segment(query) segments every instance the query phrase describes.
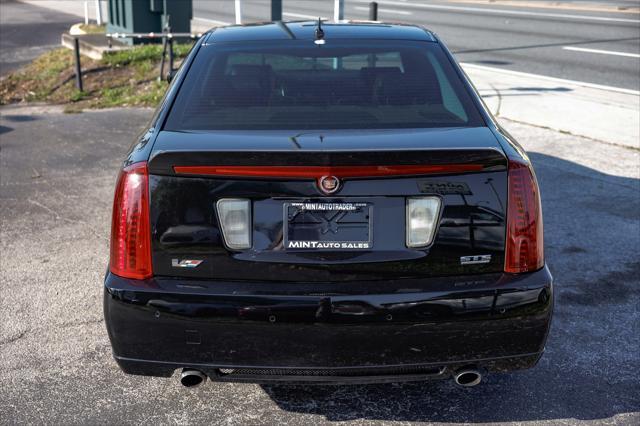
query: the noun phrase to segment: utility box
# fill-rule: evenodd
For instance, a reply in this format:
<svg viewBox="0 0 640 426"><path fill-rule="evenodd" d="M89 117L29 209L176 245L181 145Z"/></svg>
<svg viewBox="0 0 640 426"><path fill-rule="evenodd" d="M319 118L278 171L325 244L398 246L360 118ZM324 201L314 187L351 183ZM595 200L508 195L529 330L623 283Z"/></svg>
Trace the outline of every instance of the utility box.
<svg viewBox="0 0 640 426"><path fill-rule="evenodd" d="M192 18L192 0L109 0L108 6L109 16L109 22L107 28L107 33L137 33L162 32L168 19L171 32L190 32L190 22ZM128 43L143 43L156 42L159 40L139 39L122 39Z"/></svg>

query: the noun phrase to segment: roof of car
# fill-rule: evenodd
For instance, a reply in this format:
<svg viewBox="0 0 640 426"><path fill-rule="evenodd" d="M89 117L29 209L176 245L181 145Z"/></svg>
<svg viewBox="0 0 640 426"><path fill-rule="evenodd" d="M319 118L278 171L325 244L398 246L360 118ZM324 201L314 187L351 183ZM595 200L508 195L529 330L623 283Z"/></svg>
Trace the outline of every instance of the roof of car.
<svg viewBox="0 0 640 426"><path fill-rule="evenodd" d="M287 22L276 22L257 23L219 27L211 31L205 41L206 44L220 42L272 40L299 39L307 40L315 38L315 30L317 26L317 21L295 21ZM321 22L325 40L338 39L386 39L428 41L432 42L437 41L432 33L420 26L405 24L394 24L370 21L341 21L339 22Z"/></svg>

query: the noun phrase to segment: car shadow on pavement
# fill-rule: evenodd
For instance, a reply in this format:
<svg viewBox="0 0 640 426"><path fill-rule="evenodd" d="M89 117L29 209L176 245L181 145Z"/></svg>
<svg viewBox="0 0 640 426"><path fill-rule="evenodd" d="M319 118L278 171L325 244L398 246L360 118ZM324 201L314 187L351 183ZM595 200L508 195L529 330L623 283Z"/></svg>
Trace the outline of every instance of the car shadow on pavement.
<svg viewBox="0 0 640 426"><path fill-rule="evenodd" d="M475 423L573 419L590 420L637 414L640 410L639 381L637 374L621 374L625 371L637 371L640 363L636 352L640 344L637 331L640 317L637 307L640 300L640 263L636 254L640 248L640 180L607 174L557 157L534 152L530 154L540 182L545 217L546 257L555 278L555 304L554 321L544 356L536 367L527 371L489 375L475 388L459 388L451 380L385 385L304 386L263 385L264 391L282 410L321 416L330 421L364 420Z"/></svg>
<svg viewBox="0 0 640 426"><path fill-rule="evenodd" d="M2 119L8 122L13 122L18 123L34 121L40 119L40 117L36 115L31 115L9 114L2 114ZM0 135L11 132L14 128L8 126L0 125Z"/></svg>
<svg viewBox="0 0 640 426"><path fill-rule="evenodd" d="M41 117L37 115L29 114L31 115L19 114L4 114L3 117L4 120L12 122L26 122L35 121L41 119Z"/></svg>

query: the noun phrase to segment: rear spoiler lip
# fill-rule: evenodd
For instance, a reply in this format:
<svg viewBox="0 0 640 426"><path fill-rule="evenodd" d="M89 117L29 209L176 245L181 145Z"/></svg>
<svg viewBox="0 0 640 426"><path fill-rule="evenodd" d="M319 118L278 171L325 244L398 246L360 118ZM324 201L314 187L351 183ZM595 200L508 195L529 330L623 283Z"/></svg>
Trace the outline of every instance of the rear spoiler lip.
<svg viewBox="0 0 640 426"><path fill-rule="evenodd" d="M506 157L500 149L492 147L482 148L460 148L435 149L343 150L322 151L312 150L267 150L263 151L247 150L212 150L156 151L149 160L149 173L157 175L212 176L227 178L301 178L310 179L324 175L333 175L351 178L470 173L507 170L508 162ZM272 173L257 173L251 168L261 171L266 171L270 168L284 172L279 175ZM313 169L316 173L305 172L304 168ZM365 173L368 167L371 173Z"/></svg>

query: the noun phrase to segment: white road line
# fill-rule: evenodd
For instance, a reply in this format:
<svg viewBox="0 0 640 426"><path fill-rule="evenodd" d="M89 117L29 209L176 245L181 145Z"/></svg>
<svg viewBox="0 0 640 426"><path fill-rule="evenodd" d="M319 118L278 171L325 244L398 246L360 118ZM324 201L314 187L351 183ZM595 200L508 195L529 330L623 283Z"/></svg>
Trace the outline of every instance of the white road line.
<svg viewBox="0 0 640 426"><path fill-rule="evenodd" d="M398 14L401 15L412 15L412 12L408 11L400 10L389 9L383 8L378 8L378 13ZM359 6L354 6L353 9L363 11L369 11L369 7Z"/></svg>
<svg viewBox="0 0 640 426"><path fill-rule="evenodd" d="M231 25L231 23L229 22L222 21L199 17L195 17L194 20L204 21L207 22L222 26Z"/></svg>
<svg viewBox="0 0 640 426"><path fill-rule="evenodd" d="M591 83L565 79L515 71L492 67L468 63L461 63L462 68L476 69L516 76L528 78L533 78L569 85L573 85L615 92L640 96L640 91Z"/></svg>
<svg viewBox="0 0 640 426"><path fill-rule="evenodd" d="M318 20L319 16L313 15L304 14L289 12L283 12L284 17L285 16L289 16L294 18L298 18L312 20ZM321 20L326 20L327 18L325 17L321 17L320 15Z"/></svg>
<svg viewBox="0 0 640 426"><path fill-rule="evenodd" d="M601 54L620 56L627 57L636 58L640 58L640 54L616 51L611 51L596 49L583 48L570 46L565 46L561 49L572 51Z"/></svg>
<svg viewBox="0 0 640 426"><path fill-rule="evenodd" d="M382 5L390 5L416 8L474 12L488 14L497 14L519 16L529 16L546 17L570 19L580 20L613 22L636 23L640 23L639 19L631 19L607 17L600 16L580 15L553 13L522 11L502 9L471 7L440 5L417 3L408 3L397 1L391 1L383 0L378 3ZM358 2L369 2L369 0L354 0Z"/></svg>

